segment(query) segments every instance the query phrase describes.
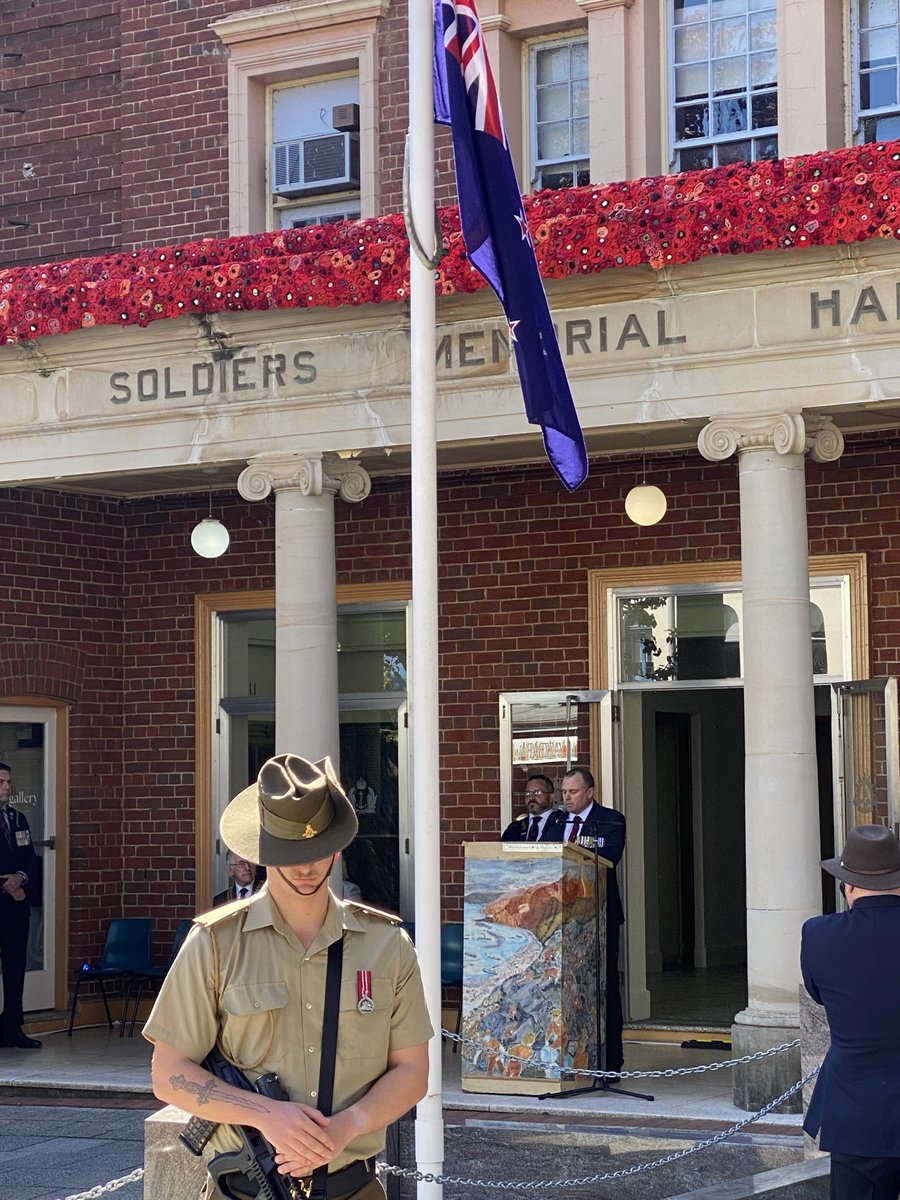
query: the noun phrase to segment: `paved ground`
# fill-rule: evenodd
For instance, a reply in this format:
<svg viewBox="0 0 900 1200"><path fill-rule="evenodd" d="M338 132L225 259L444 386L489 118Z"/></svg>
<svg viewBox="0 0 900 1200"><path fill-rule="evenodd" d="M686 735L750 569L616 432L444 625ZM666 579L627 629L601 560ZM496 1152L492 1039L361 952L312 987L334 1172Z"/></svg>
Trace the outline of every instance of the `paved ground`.
<svg viewBox="0 0 900 1200"><path fill-rule="evenodd" d="M127 1102L113 1108L51 1103L25 1104L20 1100L0 1103L0 1192L5 1200L60 1200L127 1174L143 1163L143 1123L148 1114L146 1103L142 1108L126 1107ZM143 1184L138 1182L127 1185L113 1194L121 1200L143 1200Z"/></svg>

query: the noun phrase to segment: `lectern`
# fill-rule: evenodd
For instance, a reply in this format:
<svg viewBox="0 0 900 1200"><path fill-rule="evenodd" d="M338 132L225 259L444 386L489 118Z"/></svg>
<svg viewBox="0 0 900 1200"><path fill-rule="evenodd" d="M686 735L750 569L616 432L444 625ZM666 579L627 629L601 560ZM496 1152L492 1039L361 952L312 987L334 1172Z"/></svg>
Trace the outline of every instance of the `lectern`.
<svg viewBox="0 0 900 1200"><path fill-rule="evenodd" d="M465 844L464 968L461 1033L477 1045L463 1045L462 1082L463 1091L531 1095L570 1091L584 1085L583 1077L561 1075L562 1067L593 1068L599 1065L598 1029L605 1028L606 859L575 843L481 842ZM522 1061L505 1061L497 1052L503 1047Z"/></svg>

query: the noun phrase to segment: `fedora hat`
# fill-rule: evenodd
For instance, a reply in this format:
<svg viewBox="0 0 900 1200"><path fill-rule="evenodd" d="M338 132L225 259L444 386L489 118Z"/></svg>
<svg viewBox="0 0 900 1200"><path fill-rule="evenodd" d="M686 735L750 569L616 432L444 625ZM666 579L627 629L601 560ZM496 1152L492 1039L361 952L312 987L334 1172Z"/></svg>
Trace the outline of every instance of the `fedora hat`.
<svg viewBox="0 0 900 1200"><path fill-rule="evenodd" d="M234 797L223 812L220 823L221 836L228 848L251 861L264 866L295 866L326 858L344 849L354 838L358 829L358 819L335 774L329 757L314 763L293 753L273 757L262 766L256 782Z"/></svg>
<svg viewBox="0 0 900 1200"><path fill-rule="evenodd" d="M878 825L858 825L849 830L842 854L838 857L822 861L821 866L828 873L853 886L875 891L888 890L900 887L900 846L891 829Z"/></svg>

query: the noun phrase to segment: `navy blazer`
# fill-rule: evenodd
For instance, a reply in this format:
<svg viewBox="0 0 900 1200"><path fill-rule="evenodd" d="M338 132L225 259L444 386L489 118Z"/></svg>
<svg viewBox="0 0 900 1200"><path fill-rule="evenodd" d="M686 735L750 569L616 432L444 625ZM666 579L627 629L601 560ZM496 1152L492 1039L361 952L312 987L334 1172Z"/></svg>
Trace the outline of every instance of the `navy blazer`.
<svg viewBox="0 0 900 1200"><path fill-rule="evenodd" d="M0 832L0 874L10 874L20 871L24 872L31 882L38 883L40 868L40 864L33 846L28 822L24 814L7 804L5 808L9 814L12 831L13 845L11 846ZM6 820L5 816L0 809L0 820ZM26 895L29 890L26 884Z"/></svg>
<svg viewBox="0 0 900 1200"><path fill-rule="evenodd" d="M801 969L805 985L814 1001L824 1005L831 1033L831 1045L822 1065L803 1127L813 1137L821 1130L820 1146L824 1150L863 1157L900 1157L900 895L861 896L848 911L809 919L802 928Z"/></svg>
<svg viewBox="0 0 900 1200"><path fill-rule="evenodd" d="M579 836L597 838L597 852L616 865L620 860L625 848L626 823L623 815L616 810L600 805L595 799L588 816L579 829ZM620 925L624 923L624 913L617 884L615 867L607 869L607 918L609 924ZM540 840L560 842L564 840L568 811L560 808L549 818Z"/></svg>

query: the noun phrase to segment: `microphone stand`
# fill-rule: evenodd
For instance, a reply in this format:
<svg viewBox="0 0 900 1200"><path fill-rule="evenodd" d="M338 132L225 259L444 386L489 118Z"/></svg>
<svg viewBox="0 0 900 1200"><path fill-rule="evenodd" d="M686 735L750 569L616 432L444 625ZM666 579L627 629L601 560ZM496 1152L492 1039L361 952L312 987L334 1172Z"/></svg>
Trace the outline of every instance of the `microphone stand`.
<svg viewBox="0 0 900 1200"><path fill-rule="evenodd" d="M605 1059L606 1041L603 1028L601 999L605 990L602 985L601 968L601 954L599 882L600 862L595 862L594 892L595 906L595 970L596 992L596 1034L597 1054ZM652 1102L656 1099L653 1095L628 1090L610 1085L608 1078L592 1076L589 1085L576 1089L540 1095L537 1099L567 1099L585 1094L604 1093L617 1094ZM578 837L576 844L597 854L597 840L594 836Z"/></svg>

